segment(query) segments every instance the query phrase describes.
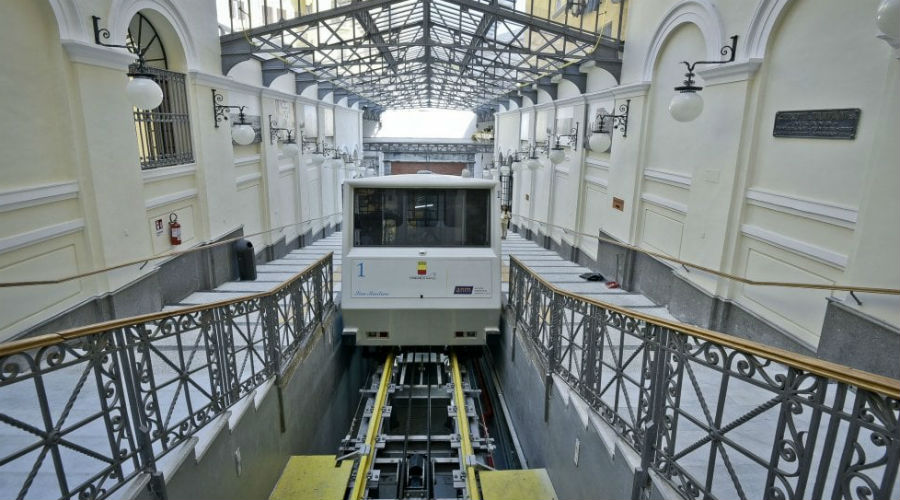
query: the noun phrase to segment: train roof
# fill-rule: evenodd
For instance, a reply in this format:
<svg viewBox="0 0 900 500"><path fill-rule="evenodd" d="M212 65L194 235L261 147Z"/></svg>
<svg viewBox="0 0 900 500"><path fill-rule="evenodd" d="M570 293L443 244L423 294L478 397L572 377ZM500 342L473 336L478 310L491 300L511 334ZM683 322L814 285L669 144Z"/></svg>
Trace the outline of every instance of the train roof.
<svg viewBox="0 0 900 500"><path fill-rule="evenodd" d="M420 187L427 188L490 188L496 185L497 181L485 179L467 178L454 175L430 174L405 174L355 179L345 181L350 187L375 188L389 188L393 187L404 188Z"/></svg>

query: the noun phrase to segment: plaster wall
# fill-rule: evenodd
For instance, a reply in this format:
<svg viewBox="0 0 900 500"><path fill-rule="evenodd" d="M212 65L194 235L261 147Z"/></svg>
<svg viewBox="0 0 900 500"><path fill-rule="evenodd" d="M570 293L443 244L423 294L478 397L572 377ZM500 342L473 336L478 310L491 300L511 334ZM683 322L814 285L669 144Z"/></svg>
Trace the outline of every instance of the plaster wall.
<svg viewBox="0 0 900 500"><path fill-rule="evenodd" d="M897 226L900 147L896 139L900 124L900 69L891 47L875 37L874 16L877 0L853 4L804 0L732 2L654 0L631 5L620 83L598 70L588 69L588 91L580 96L569 82L560 81L555 102L539 92L538 106L499 114L496 136L502 141L517 131L512 116L521 113L566 113L570 109L585 131L600 107L617 113L627 99L630 105L627 137L614 130L610 152L578 151L556 167L516 173L513 213L522 216L515 225L549 236L559 244L568 242L595 262L608 259L598 253L611 251L589 236L571 237L549 226L532 224L526 217L591 235L598 234L749 279L900 288L900 231ZM669 272L704 296L727 300L777 328L803 348L815 351L822 336L831 334L824 318L830 299L895 332L900 328L900 298L869 293L861 306L843 292L746 285L699 271L686 272L668 263ZM775 138L772 133L775 113L782 110L860 108L862 113L855 140ZM739 35L735 63L698 67L697 84L703 87L704 112L689 124L675 121L666 109L676 86L681 84L685 70L681 61L716 60L732 34ZM623 199L623 210L612 209L612 198ZM840 30L821 29L841 18Z"/></svg>
<svg viewBox="0 0 900 500"><path fill-rule="evenodd" d="M249 60L235 66L229 75L222 75L213 0L175 3L169 0L17 1L0 4L0 62L6 68L0 78L1 107L13 125L0 138L0 145L6 152L0 166L0 282L60 278L197 246L242 228L245 235L336 213L337 182L321 182L321 171L298 158L287 158L268 139L267 115L278 109L292 109L284 126L298 130L297 116L305 118L313 132L320 127L306 110L315 109L317 101L295 95L290 77L275 82L275 88L262 88L259 63ZM94 44L90 15L98 15L111 34L110 43L123 43L128 22L139 11L152 21L166 49L170 70L185 73L193 162L141 171L131 107L125 95L127 65L134 60L125 50L104 48ZM0 289L0 340L9 338L98 298L125 288L155 271L165 259L130 266L55 285L13 287ZM231 120L214 126L211 88L224 96L223 104L246 106L246 114L260 119L262 142L239 147L230 140ZM318 220L250 238L258 250L340 222L337 215L327 220ZM359 146L360 111L341 109L336 119L330 114L330 128L341 130L348 145ZM182 226L182 246L171 247L165 225L170 214L176 214ZM164 230L158 233L153 224L163 218Z"/></svg>

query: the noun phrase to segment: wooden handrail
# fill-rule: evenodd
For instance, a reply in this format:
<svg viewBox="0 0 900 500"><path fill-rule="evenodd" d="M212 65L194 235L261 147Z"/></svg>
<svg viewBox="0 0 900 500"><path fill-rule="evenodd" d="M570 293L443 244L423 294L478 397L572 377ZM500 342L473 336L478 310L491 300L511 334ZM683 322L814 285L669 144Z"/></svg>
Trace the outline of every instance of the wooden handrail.
<svg viewBox="0 0 900 500"><path fill-rule="evenodd" d="M527 271L536 281L557 294L588 303L652 324L707 340L732 349L778 362L807 372L871 391L896 399L900 399L900 380L891 378L766 345L727 334L685 324L674 322L595 299L582 296L559 288L544 279L532 269L513 256L510 256L512 263Z"/></svg>
<svg viewBox="0 0 900 500"><path fill-rule="evenodd" d="M79 338L130 325L163 319L169 317L211 309L237 303L271 296L290 286L297 281L316 271L319 266L333 257L333 251L324 256L281 284L268 291L247 295L243 295L237 298L181 308L164 312L159 312L117 319L62 331L55 333L41 335L4 343L0 343L0 356L7 356L33 349L54 345L65 341Z"/></svg>
<svg viewBox="0 0 900 500"><path fill-rule="evenodd" d="M515 217L550 227L556 228L566 233L592 238L598 241L615 245L647 255L679 264L688 267L745 284L755 286L770 286L842 291L879 294L900 295L900 289L835 284L831 285L816 283L803 283L768 281L758 281L728 273L670 256L666 254L645 249L615 240L573 230L558 225L519 215L512 215Z"/></svg>
<svg viewBox="0 0 900 500"><path fill-rule="evenodd" d="M39 280L12 282L0 282L0 288L57 284L98 274L105 272L139 264L145 264L151 261L173 257L191 253L235 242L239 240L272 232L332 217L336 215L341 215L342 212L335 213L316 218L284 225L262 231L220 241L214 243L204 244L189 249L172 251L157 255L124 262L119 264L56 279L48 280Z"/></svg>

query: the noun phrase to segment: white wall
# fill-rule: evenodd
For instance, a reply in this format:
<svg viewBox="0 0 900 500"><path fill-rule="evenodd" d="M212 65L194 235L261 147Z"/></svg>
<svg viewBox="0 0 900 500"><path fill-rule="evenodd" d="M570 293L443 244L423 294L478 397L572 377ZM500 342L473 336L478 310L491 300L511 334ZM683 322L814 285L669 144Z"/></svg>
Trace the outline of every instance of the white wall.
<svg viewBox="0 0 900 500"><path fill-rule="evenodd" d="M242 227L245 234L264 232L251 238L257 249L340 221L336 181L321 181L321 177L335 175L310 166L304 157L287 158L269 140L268 113L279 117L279 126L297 130L299 117L307 119L306 133L316 135L316 100L294 95L291 74L277 79L271 88L262 88L259 64L251 60L239 64L222 76L213 0L191 2L108 0L37 0L0 3L0 61L4 68L0 83L0 106L10 125L0 139L4 155L0 164L0 282L59 278L196 246ZM90 15L97 15L110 30L112 43L121 43L129 21L139 9L152 21L163 41L172 70L185 73L194 161L186 164L140 171L131 106L125 97L126 70L133 57L120 49L107 49L94 44ZM91 299L114 291L153 271L161 260L142 267L138 264L57 285L0 289L0 341ZM229 120L214 126L211 88L224 96L224 104L246 106L246 114L261 117L263 142L246 146L232 145ZM338 107L332 126L351 149L361 144L359 111ZM183 245L172 248L166 231L158 235L152 226L158 217L167 222L170 213L177 214L183 230Z"/></svg>
<svg viewBox="0 0 900 500"><path fill-rule="evenodd" d="M617 83L604 71L586 65L588 91L581 96L568 81L560 82L556 101L540 96L538 105L499 113L497 136L501 152L519 131L518 116L534 112L574 116L585 130L599 107L616 112L629 99L630 108L627 138L615 130L610 152L569 151L566 161L552 169L546 160L541 170L516 173L514 211L520 224L576 245L587 255L596 258L596 239L571 236L576 231L594 235L600 230L622 241L750 279L900 288L900 244L898 163L900 159L900 70L896 52L875 36L874 14L878 1L761 0L754 2L647 0L630 6L621 81ZM674 271L706 292L735 302L777 325L811 348L816 348L829 296L895 327L900 325L900 301L897 296L867 295L861 307L840 292L749 286L697 272ZM862 115L855 140L774 138L771 132L776 111L860 107ZM684 61L720 59L719 50L735 33L739 36L736 61L727 65L698 66L697 84L703 86L704 112L694 122L680 123L670 117L667 104L684 78ZM624 200L624 211L611 209L613 196Z"/></svg>

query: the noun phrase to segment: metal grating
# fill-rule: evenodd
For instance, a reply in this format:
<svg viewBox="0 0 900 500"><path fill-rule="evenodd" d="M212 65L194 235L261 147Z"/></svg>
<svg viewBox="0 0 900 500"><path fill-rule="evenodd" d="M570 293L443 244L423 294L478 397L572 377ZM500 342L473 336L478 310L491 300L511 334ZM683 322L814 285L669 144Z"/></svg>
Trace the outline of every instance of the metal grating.
<svg viewBox="0 0 900 500"><path fill-rule="evenodd" d="M137 135L141 169L149 169L193 162L193 157L185 79L183 74L155 68L145 67L143 71L150 74L163 90L163 100L159 107L149 110L134 108L134 120Z"/></svg>

